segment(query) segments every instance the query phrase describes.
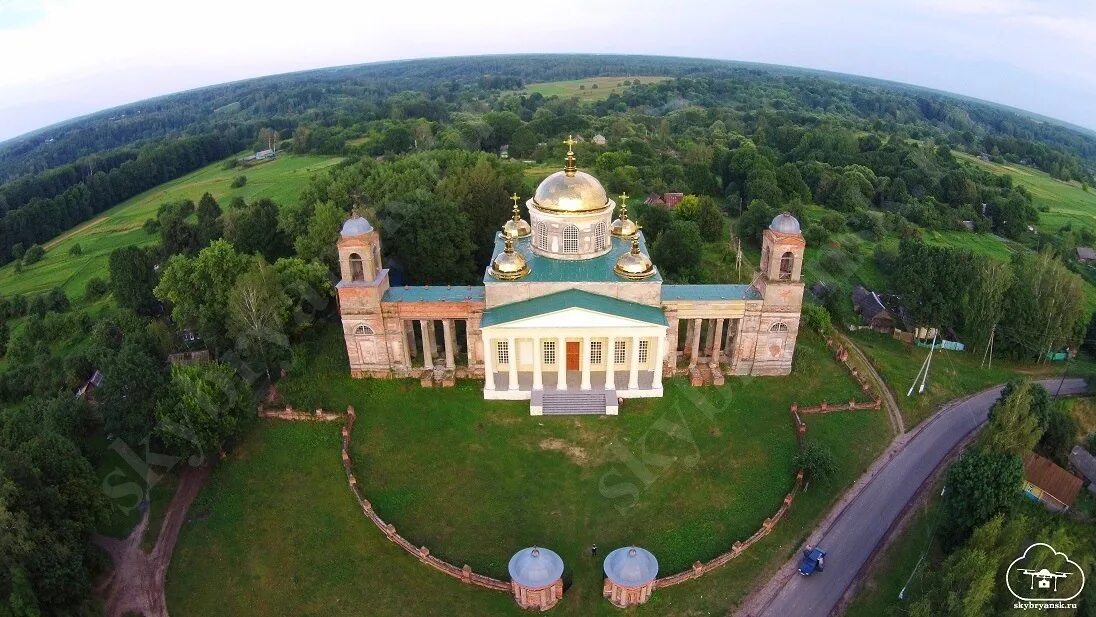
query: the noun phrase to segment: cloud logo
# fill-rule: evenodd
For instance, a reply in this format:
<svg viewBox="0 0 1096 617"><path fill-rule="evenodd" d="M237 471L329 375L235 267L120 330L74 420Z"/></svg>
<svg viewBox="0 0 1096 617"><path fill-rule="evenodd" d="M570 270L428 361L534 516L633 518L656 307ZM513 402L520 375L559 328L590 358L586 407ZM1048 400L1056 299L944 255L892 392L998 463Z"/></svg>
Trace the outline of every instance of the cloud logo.
<svg viewBox="0 0 1096 617"><path fill-rule="evenodd" d="M1019 600L1029 602L1064 602L1076 598L1084 588L1085 575L1081 567L1064 553L1058 551L1048 544L1040 542L1029 545L1025 552L1009 565L1005 573L1006 584L1010 592Z"/></svg>

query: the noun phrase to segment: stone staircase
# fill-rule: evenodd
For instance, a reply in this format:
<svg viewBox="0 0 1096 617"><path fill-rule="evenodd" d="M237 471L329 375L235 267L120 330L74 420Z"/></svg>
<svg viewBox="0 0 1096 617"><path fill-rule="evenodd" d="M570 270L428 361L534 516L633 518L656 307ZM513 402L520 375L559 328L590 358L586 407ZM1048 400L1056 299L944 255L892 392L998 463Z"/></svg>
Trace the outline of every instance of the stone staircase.
<svg viewBox="0 0 1096 617"><path fill-rule="evenodd" d="M537 390L532 393L531 406L535 413L538 409L544 415L603 415L616 412L617 402L615 391L592 390L588 391L558 391L554 390L542 391Z"/></svg>

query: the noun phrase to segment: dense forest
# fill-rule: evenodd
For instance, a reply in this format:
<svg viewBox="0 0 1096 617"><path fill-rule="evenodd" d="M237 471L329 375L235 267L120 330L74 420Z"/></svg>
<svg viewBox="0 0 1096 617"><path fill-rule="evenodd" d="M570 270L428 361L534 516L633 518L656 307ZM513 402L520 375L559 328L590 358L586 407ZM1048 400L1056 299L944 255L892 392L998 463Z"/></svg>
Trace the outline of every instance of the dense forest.
<svg viewBox="0 0 1096 617"><path fill-rule="evenodd" d="M849 252L835 239L844 234L903 240L872 257L916 317L979 345L998 327L998 353L1027 361L1080 340L1086 323L1082 279L1060 258L1093 236L1087 228L1035 235L1028 230L1040 216L1029 192L1003 177L962 162L954 151L1033 165L1058 178L1092 184L1096 135L998 106L876 80L738 63L652 57L513 56L399 62L313 71L222 85L137 103L51 127L0 145L0 261L19 269L42 258L47 240L116 204L213 161L235 166L239 151L276 141L282 151L342 155L345 160L313 178L295 205L260 199L220 203L212 196L163 204L143 228L159 242L149 247L121 246L109 257L109 276L90 279L83 298L70 298L62 291L0 299L0 614L89 615L91 579L105 565L89 539L113 510L92 471L105 455L100 441L108 435L141 451L198 458L230 449L252 414L254 398L291 366L291 345L309 339L331 310L338 227L353 208L366 213L382 233L386 261L408 283L473 283L482 276L497 227L508 217L510 193L529 195L537 179L524 173L530 164L561 165L566 135L582 136L576 156L614 194L687 193L674 212L632 200L657 265L669 282L701 281L704 245L728 239L730 229L749 245L781 210L795 212L837 290L810 311L848 322ZM927 245L919 237L930 230L997 233L1030 250L1006 264L967 251ZM521 89L530 82L618 75L624 88L598 101L529 93ZM203 365L171 366L167 357L198 344L216 360ZM91 403L72 394L98 370L104 378ZM637 75L667 77L655 83L630 82ZM1061 301L1040 304L1051 289Z"/></svg>

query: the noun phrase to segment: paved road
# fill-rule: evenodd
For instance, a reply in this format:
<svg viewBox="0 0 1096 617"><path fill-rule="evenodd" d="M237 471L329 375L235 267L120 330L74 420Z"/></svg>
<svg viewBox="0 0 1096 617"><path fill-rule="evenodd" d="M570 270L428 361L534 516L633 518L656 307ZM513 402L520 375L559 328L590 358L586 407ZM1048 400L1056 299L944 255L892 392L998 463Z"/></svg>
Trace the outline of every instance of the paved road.
<svg viewBox="0 0 1096 617"><path fill-rule="evenodd" d="M999 396L1000 389L993 389L956 403L936 414L910 438L847 505L818 540L818 544L828 550L826 572L810 577L790 575L786 565L777 576L786 576L786 583L759 613L759 617L816 617L830 614L891 526L941 461L972 431L986 421L989 409ZM1062 395L1081 394L1087 388L1083 379L1066 379L1061 390ZM1059 380L1046 380L1042 382L1053 395L1058 390Z"/></svg>

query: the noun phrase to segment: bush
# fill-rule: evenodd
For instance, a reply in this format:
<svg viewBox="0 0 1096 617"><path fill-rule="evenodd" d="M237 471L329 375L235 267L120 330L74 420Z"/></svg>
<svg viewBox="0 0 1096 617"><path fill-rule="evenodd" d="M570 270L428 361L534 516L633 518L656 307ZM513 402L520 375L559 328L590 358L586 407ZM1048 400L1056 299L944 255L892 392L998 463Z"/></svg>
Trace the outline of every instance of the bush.
<svg viewBox="0 0 1096 617"><path fill-rule="evenodd" d="M804 323L817 332L824 335L828 335L832 330L832 321L828 310L824 306L811 302L802 304L802 316Z"/></svg>
<svg viewBox="0 0 1096 617"><path fill-rule="evenodd" d="M78 256L82 255L82 248L80 244L76 242L69 250L69 256Z"/></svg>
<svg viewBox="0 0 1096 617"><path fill-rule="evenodd" d="M142 227L147 234L152 235L158 233L160 229L160 225L158 219L149 218L145 221Z"/></svg>
<svg viewBox="0 0 1096 617"><path fill-rule="evenodd" d="M826 446L811 440L805 442L795 457L794 464L803 470L806 478L815 481L824 482L833 476L836 470L836 463L832 453Z"/></svg>
<svg viewBox="0 0 1096 617"><path fill-rule="evenodd" d="M108 290L108 283L103 279L99 277L93 277L87 281L85 292L85 299L90 300L94 300L99 298L106 294Z"/></svg>
<svg viewBox="0 0 1096 617"><path fill-rule="evenodd" d="M231 184L231 188L240 188L246 185L247 181L247 177L243 175L235 177Z"/></svg>
<svg viewBox="0 0 1096 617"><path fill-rule="evenodd" d="M1079 429L1077 422L1069 412L1059 407L1055 407L1050 412L1046 429L1036 447L1036 452L1052 460L1061 466L1068 466L1068 456L1076 440Z"/></svg>
<svg viewBox="0 0 1096 617"><path fill-rule="evenodd" d="M24 252L22 261L24 265L30 265L41 260L45 252L41 246L37 244L34 244Z"/></svg>

